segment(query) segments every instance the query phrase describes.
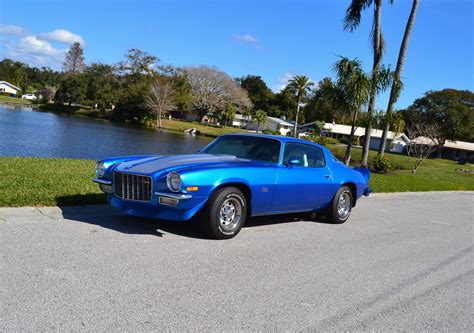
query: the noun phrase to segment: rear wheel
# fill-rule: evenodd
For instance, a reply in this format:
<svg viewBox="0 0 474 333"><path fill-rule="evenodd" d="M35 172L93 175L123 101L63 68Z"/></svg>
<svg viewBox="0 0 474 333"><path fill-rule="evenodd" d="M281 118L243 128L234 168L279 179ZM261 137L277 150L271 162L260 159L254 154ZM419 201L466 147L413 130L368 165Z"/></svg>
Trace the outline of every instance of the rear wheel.
<svg viewBox="0 0 474 333"><path fill-rule="evenodd" d="M247 205L245 197L239 189L234 187L226 187L217 190L213 193L205 207L203 212L202 225L204 231L209 237L217 239L226 239L234 237L239 233L245 222L247 213Z"/></svg>
<svg viewBox="0 0 474 333"><path fill-rule="evenodd" d="M353 204L353 199L352 192L348 186L342 186L337 192L328 208L328 219L330 222L338 224L343 223L350 217L351 211Z"/></svg>

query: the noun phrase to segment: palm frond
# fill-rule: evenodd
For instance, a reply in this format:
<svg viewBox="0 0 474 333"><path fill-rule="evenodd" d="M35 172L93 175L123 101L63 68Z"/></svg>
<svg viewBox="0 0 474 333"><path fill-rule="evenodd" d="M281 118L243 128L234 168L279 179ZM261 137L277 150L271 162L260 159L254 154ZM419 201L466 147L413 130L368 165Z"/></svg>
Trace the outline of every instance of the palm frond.
<svg viewBox="0 0 474 333"><path fill-rule="evenodd" d="M352 0L346 11L346 15L345 15L343 24L344 30L351 32L355 30L359 26L361 18L361 14L363 10L371 6L373 0Z"/></svg>

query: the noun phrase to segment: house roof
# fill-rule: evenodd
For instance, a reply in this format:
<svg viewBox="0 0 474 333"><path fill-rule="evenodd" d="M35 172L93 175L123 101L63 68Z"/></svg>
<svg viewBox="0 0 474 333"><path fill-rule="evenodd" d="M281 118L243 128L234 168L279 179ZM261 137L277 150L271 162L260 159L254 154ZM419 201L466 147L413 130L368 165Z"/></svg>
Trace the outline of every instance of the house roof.
<svg viewBox="0 0 474 333"><path fill-rule="evenodd" d="M267 117L267 120L269 120L277 123L283 126L287 126L294 127L294 124L290 123L287 121L279 118L273 117ZM234 119L241 120L253 121L252 117L250 116L238 114L234 114Z"/></svg>
<svg viewBox="0 0 474 333"><path fill-rule="evenodd" d="M4 84L16 90L21 90L20 88L15 86L12 84L6 81L0 81L0 85L3 84Z"/></svg>
<svg viewBox="0 0 474 333"><path fill-rule="evenodd" d="M447 140L444 145L443 147L446 148L462 150L470 151L474 151L474 143L467 142L461 141L455 141ZM421 136L412 140L411 142L424 145L433 145L438 141L425 137L421 137Z"/></svg>
<svg viewBox="0 0 474 333"><path fill-rule="evenodd" d="M324 130L329 131L332 133L347 135L350 135L351 130L351 126L331 123L325 123ZM402 132L402 134L390 131L388 131L387 136L388 139L392 140L399 137L404 135ZM360 137L365 135L365 127L356 127L354 135ZM372 129L371 137L382 138L383 131L379 129Z"/></svg>
<svg viewBox="0 0 474 333"><path fill-rule="evenodd" d="M283 126L295 127L294 126L294 124L290 123L287 121L279 118L273 117L267 117L267 119L275 122Z"/></svg>

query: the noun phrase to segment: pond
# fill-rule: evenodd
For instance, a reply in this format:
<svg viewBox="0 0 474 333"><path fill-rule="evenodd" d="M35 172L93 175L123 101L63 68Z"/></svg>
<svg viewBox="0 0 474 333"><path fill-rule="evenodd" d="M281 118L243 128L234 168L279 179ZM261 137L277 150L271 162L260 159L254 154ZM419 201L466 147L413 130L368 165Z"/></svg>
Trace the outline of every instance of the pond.
<svg viewBox="0 0 474 333"><path fill-rule="evenodd" d="M0 105L0 156L18 156L96 159L113 156L137 154L170 154L193 153L210 142L211 138L161 130L154 130L117 124L101 120L82 118L58 114L35 111L28 107L19 107L13 108Z"/></svg>

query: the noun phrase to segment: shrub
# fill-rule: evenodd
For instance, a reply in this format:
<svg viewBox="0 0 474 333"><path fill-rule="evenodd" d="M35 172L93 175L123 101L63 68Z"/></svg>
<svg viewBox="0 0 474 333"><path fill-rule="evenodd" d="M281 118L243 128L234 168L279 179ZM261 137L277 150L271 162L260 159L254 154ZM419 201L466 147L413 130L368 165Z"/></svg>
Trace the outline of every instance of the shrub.
<svg viewBox="0 0 474 333"><path fill-rule="evenodd" d="M387 174L392 168L392 166L389 160L385 157L383 157L379 154L373 159L372 166L372 171L376 173L385 174Z"/></svg>
<svg viewBox="0 0 474 333"><path fill-rule="evenodd" d="M319 144L323 146L326 146L330 144L338 144L339 142L337 139L323 136L313 135L311 134L304 138L307 139L309 141L311 141Z"/></svg>
<svg viewBox="0 0 474 333"><path fill-rule="evenodd" d="M276 135L280 135L280 132L276 130L266 129L265 129L261 132L264 134Z"/></svg>
<svg viewBox="0 0 474 333"><path fill-rule="evenodd" d="M359 138L359 137L354 136L352 141L353 145L355 145L359 146L360 145ZM339 141L344 144L348 144L349 142L349 138L347 137L342 137Z"/></svg>

